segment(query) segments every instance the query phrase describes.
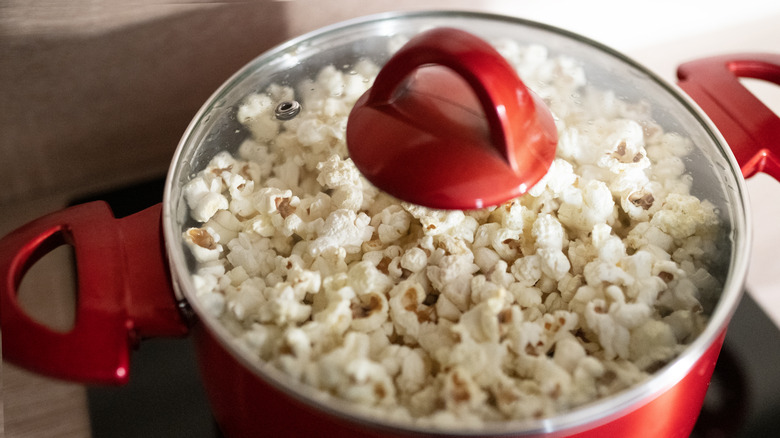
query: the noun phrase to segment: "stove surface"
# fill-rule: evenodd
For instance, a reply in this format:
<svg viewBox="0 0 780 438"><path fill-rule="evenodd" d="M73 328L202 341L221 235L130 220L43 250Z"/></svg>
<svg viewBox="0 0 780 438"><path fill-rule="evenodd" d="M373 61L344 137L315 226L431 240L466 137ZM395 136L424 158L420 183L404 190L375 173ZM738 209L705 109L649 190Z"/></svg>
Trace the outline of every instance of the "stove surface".
<svg viewBox="0 0 780 438"><path fill-rule="evenodd" d="M132 358L129 384L121 388L90 387L87 392L93 437L122 438L154 436L170 438L222 438L221 434L212 417L199 377L192 339L153 339L142 342ZM780 435L780 375L777 371L780 363L780 330L747 292L734 315L698 422L691 438L762 438ZM74 201L78 203L99 199L108 201L118 218L136 212L161 201L164 182L160 179L116 191Z"/></svg>

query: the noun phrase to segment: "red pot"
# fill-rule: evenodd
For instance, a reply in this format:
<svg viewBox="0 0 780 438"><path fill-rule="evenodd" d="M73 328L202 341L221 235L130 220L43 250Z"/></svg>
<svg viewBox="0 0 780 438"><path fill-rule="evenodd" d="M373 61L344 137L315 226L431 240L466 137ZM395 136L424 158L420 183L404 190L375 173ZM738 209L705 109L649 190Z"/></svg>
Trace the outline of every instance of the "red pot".
<svg viewBox="0 0 780 438"><path fill-rule="evenodd" d="M0 319L3 331L3 358L41 374L80 382L121 384L127 381L130 351L143 337L178 336L191 332L195 338L203 380L216 419L226 436L349 436L445 435L585 437L688 437L696 420L732 314L740 298L747 268L751 231L744 178L761 171L780 178L780 162L775 150L780 133L780 120L739 84L739 77L760 78L780 84L780 54L737 54L683 64L678 71L679 85L707 112L709 118L679 90L624 56L583 37L540 24L507 17L456 12L425 12L371 17L334 26L292 40L260 56L228 80L201 109L185 133L170 168L162 204L123 219L115 219L104 203L92 203L73 207L33 221L0 240ZM191 275L192 262L180 237L187 224L187 208L182 199L181 187L221 149L235 150L245 133L237 129L234 107L245 95L272 82L295 81L330 63L349 63L365 55L382 64L389 56L384 49L389 34L412 34L434 26L458 27L487 39L500 36L545 45L552 52L566 53L584 63L590 80L615 90L620 99L646 99L659 108L655 121L693 138L698 147L686 165L694 180L694 190L716 204L727 229L729 253L723 265L723 289L704 332L677 358L638 386L551 418L487 425L479 431L435 430L369 418L342 401L327 400L273 368L257 362L231 343L226 329L195 298ZM16 295L25 272L46 253L63 244L74 246L77 264L78 304L74 328L66 333L55 332L34 321L20 308Z"/></svg>

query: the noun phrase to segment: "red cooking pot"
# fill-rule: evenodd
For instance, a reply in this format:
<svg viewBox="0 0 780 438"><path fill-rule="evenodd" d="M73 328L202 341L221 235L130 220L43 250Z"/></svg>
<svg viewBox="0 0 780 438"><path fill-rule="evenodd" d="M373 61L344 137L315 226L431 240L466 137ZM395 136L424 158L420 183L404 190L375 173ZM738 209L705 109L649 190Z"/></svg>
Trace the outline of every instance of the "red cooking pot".
<svg viewBox="0 0 780 438"><path fill-rule="evenodd" d="M297 38L263 54L234 75L208 100L187 129L172 161L165 188L163 203L131 216L117 220L103 202L80 205L33 221L0 240L0 320L3 332L3 358L28 369L54 377L88 383L121 384L128 380L130 352L144 337L194 335L200 368L214 415L225 436L413 436L688 437L696 420L730 320L741 295L747 268L751 231L744 178L761 171L780 177L780 163L774 149L780 136L780 120L739 84L739 77L759 78L780 84L780 56L765 54L732 55L684 64L678 71L679 85L708 113L709 119L684 93L626 57L586 38L541 24L508 17L462 12L424 12L374 16L329 27ZM366 58L382 66L392 54L387 45L396 35L407 38L426 29L444 26L463 29L488 41L506 37L524 44L540 44L553 54L565 54L583 65L590 84L614 91L615 98L627 102L645 101L653 110L653 120L668 131L689 138L696 147L684 164L692 179L692 192L715 205L724 227L720 264L712 269L724 287L710 309L707 327L681 354L644 381L628 389L552 417L488 423L476 429L423 426L370 415L350 404L320 393L255 358L234 343L226 327L196 298L192 275L196 263L182 239L183 231L193 224L181 189L221 150L235 152L248 132L236 121L236 107L248 93L266 89L270 83L294 85L313 76L325 65L347 66ZM74 328L66 333L55 332L37 323L20 308L16 293L26 271L45 254L64 243L73 246L77 262L78 300Z"/></svg>

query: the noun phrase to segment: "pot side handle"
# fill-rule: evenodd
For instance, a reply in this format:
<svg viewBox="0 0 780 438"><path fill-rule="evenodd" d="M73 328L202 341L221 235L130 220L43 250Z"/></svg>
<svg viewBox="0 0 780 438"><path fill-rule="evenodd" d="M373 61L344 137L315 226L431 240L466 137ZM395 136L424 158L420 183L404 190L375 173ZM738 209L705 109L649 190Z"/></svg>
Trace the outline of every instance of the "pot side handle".
<svg viewBox="0 0 780 438"><path fill-rule="evenodd" d="M130 352L142 338L154 336L181 336L187 333L187 326L178 309L171 285L161 232L161 204L117 220L106 203L98 201L72 207L34 220L0 239L0 325L2 329L3 357L22 367L47 376L84 383L111 384L125 384L128 378ZM73 329L66 332L55 331L33 320L17 301L18 289L27 270L45 255L63 244L72 245L75 254L77 281L77 304Z"/></svg>
<svg viewBox="0 0 780 438"><path fill-rule="evenodd" d="M748 178L758 172L765 172L780 181L780 118L770 109L739 82L739 78L751 78L764 80L780 85L780 54L760 53L739 53L705 58L685 63L679 66L677 72L679 86L698 103L716 125L730 146L740 166L744 177Z"/></svg>

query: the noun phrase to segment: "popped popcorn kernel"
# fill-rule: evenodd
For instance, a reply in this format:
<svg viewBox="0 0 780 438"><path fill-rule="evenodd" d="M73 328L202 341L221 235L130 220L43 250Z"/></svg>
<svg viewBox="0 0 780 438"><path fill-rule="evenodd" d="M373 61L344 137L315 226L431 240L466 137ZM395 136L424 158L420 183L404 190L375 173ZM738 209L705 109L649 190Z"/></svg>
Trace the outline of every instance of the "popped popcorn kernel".
<svg viewBox="0 0 780 438"><path fill-rule="evenodd" d="M189 228L184 234L184 240L197 260L202 263L211 261L218 260L223 248L217 243L221 237L211 228Z"/></svg>
<svg viewBox="0 0 780 438"><path fill-rule="evenodd" d="M713 206L707 202L702 202L693 196L670 193L663 202L662 209L654 214L650 223L677 240L699 234L712 234L716 228L718 223L717 215Z"/></svg>
<svg viewBox="0 0 780 438"><path fill-rule="evenodd" d="M349 253L355 253L359 251L362 243L369 240L373 232L373 227L369 226L370 218L362 212L357 214L352 210L340 209L333 212L326 218L319 236L310 243L309 248L309 253L314 256L325 253L327 250L342 248Z"/></svg>

